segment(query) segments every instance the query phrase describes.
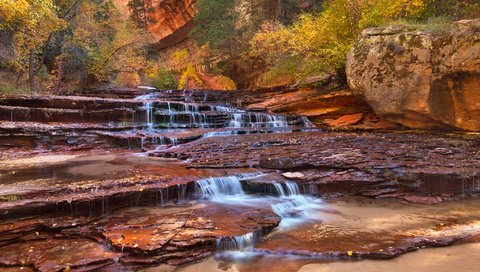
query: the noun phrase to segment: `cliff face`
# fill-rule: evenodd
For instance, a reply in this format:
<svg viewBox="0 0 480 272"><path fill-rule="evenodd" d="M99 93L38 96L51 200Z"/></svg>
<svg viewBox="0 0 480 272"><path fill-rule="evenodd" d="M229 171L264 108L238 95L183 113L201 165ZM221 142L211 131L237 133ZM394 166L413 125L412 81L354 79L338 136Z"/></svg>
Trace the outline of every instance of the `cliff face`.
<svg viewBox="0 0 480 272"><path fill-rule="evenodd" d="M153 18L154 23L149 26L149 29L157 42L160 48L164 48L179 43L185 39L192 28L192 20L196 13L195 5L199 0L153 0L152 4L155 10L150 16ZM127 16L129 12L127 7L129 0L114 0L116 4Z"/></svg>
<svg viewBox="0 0 480 272"><path fill-rule="evenodd" d="M155 22L149 28L158 40L158 47L163 48L173 45L182 41L186 38L193 26L192 20L196 13L195 5L199 0L154 0L155 12L152 16Z"/></svg>
<svg viewBox="0 0 480 272"><path fill-rule="evenodd" d="M349 54L347 68L348 81L352 91L370 104L377 115L383 118L400 123L410 128L429 129L454 129L474 131L480 131L480 19L467 21L461 21L453 24L450 29L444 30L440 33L431 33L396 27L366 30Z"/></svg>

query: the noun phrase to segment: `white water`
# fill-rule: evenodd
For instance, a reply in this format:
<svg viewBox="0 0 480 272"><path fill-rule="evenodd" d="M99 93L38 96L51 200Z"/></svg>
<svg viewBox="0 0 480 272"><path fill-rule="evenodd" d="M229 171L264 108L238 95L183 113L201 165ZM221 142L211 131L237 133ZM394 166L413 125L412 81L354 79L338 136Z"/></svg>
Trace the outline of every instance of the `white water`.
<svg viewBox="0 0 480 272"><path fill-rule="evenodd" d="M147 121L148 131L152 131L153 129L153 116L154 112L153 111L152 102L145 102L145 106L144 107L146 111L147 115Z"/></svg>
<svg viewBox="0 0 480 272"><path fill-rule="evenodd" d="M249 179L260 176L262 173L243 173L234 176L218 177L214 177L200 180L196 181L197 186L200 190L204 198L214 201L218 201L221 202L225 201L227 196L241 196L245 195L240 181Z"/></svg>
<svg viewBox="0 0 480 272"><path fill-rule="evenodd" d="M236 113L230 114L230 118L229 127L234 128L273 128L288 127L290 126L287 120L286 116L280 115L272 115L264 113L250 113Z"/></svg>
<svg viewBox="0 0 480 272"><path fill-rule="evenodd" d="M257 232L251 232L244 235L232 237L218 237L216 241L216 249L218 252L231 251L237 251L250 250L254 248L255 243L259 241L261 237Z"/></svg>
<svg viewBox="0 0 480 272"><path fill-rule="evenodd" d="M293 129L290 124L300 125L309 128L311 124L306 117L288 118L283 115L278 115L256 112L248 112L232 107L220 105L213 105L193 103L187 103L176 101L165 101L161 100L164 95L170 91L163 91L138 96L134 99L141 101L144 105L140 108L144 112L139 116L145 116L142 121L145 125L141 132L145 135L140 139L142 151L146 146L149 150L151 145L155 145L152 149L157 150L163 149L169 145L175 146L177 142L175 138L171 137L165 137L159 134L163 133L165 129L184 129L207 128L235 128L229 131L219 131L207 132L201 137L214 137L263 132L267 133L274 132L291 132ZM137 114L133 114L132 122L138 122ZM132 130L132 134L138 134L139 130Z"/></svg>
<svg viewBox="0 0 480 272"><path fill-rule="evenodd" d="M246 173L233 176L209 178L196 181L198 192L206 199L226 205L266 206L270 205L273 211L282 218L281 222L277 230L282 231L296 226L310 220L316 220L314 211L320 209L322 204L320 200L314 198L306 195L302 195L298 186L295 182L275 183L271 183L276 194L276 197L268 196L270 197L251 195L247 195L242 187L241 181L251 179L260 176L262 173ZM254 243L262 238L258 233L253 232L244 235L232 237L218 237L216 245L219 252L228 252L230 258L242 258L246 256L245 253L254 250Z"/></svg>

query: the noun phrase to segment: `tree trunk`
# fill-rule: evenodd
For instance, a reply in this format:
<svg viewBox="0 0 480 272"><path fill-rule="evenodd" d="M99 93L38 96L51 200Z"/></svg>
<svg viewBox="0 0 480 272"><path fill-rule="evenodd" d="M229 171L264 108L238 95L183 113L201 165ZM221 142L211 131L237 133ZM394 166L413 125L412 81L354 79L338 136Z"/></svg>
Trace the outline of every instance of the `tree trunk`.
<svg viewBox="0 0 480 272"><path fill-rule="evenodd" d="M35 69L34 64L35 66L35 62L34 49L30 50L29 67L29 80L30 90L32 93L36 93L35 74Z"/></svg>

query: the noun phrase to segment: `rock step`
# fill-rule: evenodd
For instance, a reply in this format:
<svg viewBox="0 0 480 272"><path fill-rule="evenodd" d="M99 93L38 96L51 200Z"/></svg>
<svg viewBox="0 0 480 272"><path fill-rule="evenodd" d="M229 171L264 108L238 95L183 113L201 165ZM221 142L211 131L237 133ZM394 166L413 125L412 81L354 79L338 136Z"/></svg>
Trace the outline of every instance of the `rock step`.
<svg viewBox="0 0 480 272"><path fill-rule="evenodd" d="M37 148L42 147L49 150L58 149L92 148L99 146L141 150L154 149L159 146L168 146L187 143L205 137L251 134L272 133L298 131L304 131L305 127L277 128L229 128L213 129L209 128L187 129L182 129L174 131L166 130L145 131L145 125L111 125L86 123L78 124L66 123L44 124L33 122L0 122L0 148Z"/></svg>
<svg viewBox="0 0 480 272"><path fill-rule="evenodd" d="M40 108L67 109L75 109L102 110L116 108L138 109L144 107L146 102L142 100L134 99L110 99L95 97L54 96L17 96L15 97L10 97L0 98L0 105L5 106L17 107ZM239 111L232 108L226 107L222 104L218 103L212 103L208 104L204 103L188 103L175 101L171 101L167 99L153 99L148 101L153 108L175 111L222 111L222 109L226 109L229 111Z"/></svg>

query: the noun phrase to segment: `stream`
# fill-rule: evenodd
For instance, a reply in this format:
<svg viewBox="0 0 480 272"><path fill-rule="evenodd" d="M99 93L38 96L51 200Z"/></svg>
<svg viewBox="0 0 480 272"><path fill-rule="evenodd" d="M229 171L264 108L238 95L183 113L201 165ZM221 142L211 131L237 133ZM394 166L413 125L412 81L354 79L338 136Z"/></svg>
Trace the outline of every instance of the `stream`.
<svg viewBox="0 0 480 272"><path fill-rule="evenodd" d="M24 126L20 134L40 152L4 160L0 169L0 251L0 271L304 271L448 271L461 267L461 271L476 271L480 260L480 202L476 196L480 189L480 180L462 173L471 173L477 164L476 140L425 135L433 140L419 142L442 146L413 147L402 134L329 134L317 128L305 117L239 109L206 96L199 99L185 94L177 94L182 101L164 97L173 93L151 93L128 99L101 99L76 97L26 101L6 100L0 107L11 112L4 126L12 138L11 122L21 122ZM409 148L430 152L427 160L415 159L415 153L400 154L401 163L383 159L382 155L366 153L366 149L389 153ZM463 166L457 172L444 174L446 162ZM367 141L378 142L376 137L389 138L387 148ZM474 154L465 159L461 147ZM424 172L414 172L413 160ZM325 157L334 162L317 165ZM19 149L18 154L28 154L28 149ZM355 168L341 168L355 164L361 165ZM39 131L37 123L46 123ZM417 135L410 138L417 144ZM329 148L333 144L346 145Z"/></svg>

